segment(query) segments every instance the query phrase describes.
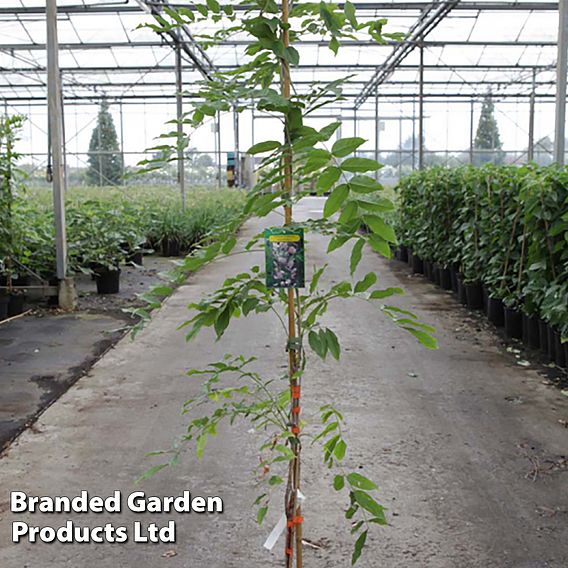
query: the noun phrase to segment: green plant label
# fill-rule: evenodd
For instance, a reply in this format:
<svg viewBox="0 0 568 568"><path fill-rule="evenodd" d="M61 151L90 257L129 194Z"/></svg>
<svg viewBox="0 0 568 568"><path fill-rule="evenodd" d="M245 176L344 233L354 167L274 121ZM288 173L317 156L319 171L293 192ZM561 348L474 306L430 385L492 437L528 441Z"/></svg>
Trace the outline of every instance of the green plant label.
<svg viewBox="0 0 568 568"><path fill-rule="evenodd" d="M265 241L266 277L266 285L270 288L301 288L305 287L304 252L304 234L303 229L294 229L283 227L266 228L264 233Z"/></svg>

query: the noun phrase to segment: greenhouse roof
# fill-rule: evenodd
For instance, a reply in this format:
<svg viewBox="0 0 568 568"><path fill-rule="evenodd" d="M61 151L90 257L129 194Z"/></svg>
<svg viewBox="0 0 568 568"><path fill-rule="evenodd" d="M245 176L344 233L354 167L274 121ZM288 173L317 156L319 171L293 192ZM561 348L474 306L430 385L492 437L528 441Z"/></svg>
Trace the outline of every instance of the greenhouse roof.
<svg viewBox="0 0 568 568"><path fill-rule="evenodd" d="M299 44L300 62L293 75L299 90L307 90L312 82L350 76L344 108L358 107L376 95L394 99L416 98L418 89L421 42L423 46L424 94L429 99L480 98L490 89L496 97L524 98L530 96L534 86L538 98L554 98L555 84L556 43L558 24L558 3L541 0L436 1L432 2L392 0L381 2L356 2L360 19L384 17L389 19L388 30L409 33L408 38L399 44L375 45L363 40L346 41L336 57L316 36ZM159 10L165 0L58 0L60 56L64 99L94 101L104 97L118 101L173 99L175 95L175 57L172 40L139 25L153 20L150 10ZM0 98L9 101L44 102L46 97L45 0L6 0L0 8ZM213 23L194 25L183 39L183 86L190 94L209 69L230 69L245 61L246 38L236 36L202 54L191 38L212 29ZM188 3L169 0L172 7Z"/></svg>

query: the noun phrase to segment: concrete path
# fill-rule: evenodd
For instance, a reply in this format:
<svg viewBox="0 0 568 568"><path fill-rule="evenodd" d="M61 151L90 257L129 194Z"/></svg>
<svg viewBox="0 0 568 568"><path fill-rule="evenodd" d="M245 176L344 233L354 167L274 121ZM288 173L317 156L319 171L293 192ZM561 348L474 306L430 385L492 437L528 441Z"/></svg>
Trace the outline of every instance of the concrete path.
<svg viewBox="0 0 568 568"><path fill-rule="evenodd" d="M360 270L377 269L384 286L404 285L408 293L396 303L412 309L438 328L441 349L430 353L363 302L352 301L334 305L327 322L340 335L344 349L341 364L314 361L303 388L305 418L315 418L319 405L331 399L346 413L350 445L349 464L379 482L381 501L388 507L391 526L376 530L359 565L363 567L405 568L565 568L568 564L568 430L558 421L568 419L568 399L547 385L535 370L517 365L515 357L500 348L498 338L447 295L394 262L388 263L370 253ZM280 330L269 317L238 321L226 338L215 344L208 332L189 345L175 328L189 314L184 307L243 266L241 255L210 265L178 290L137 341L124 340L42 415L35 429L26 431L0 461L0 567L5 568L43 568L192 567L231 568L281 566L282 542L272 556L261 546L278 515L279 496L261 529L255 525L251 504L258 492L249 479L257 463L255 447L259 437L242 426L221 433L209 445L203 461L188 454L180 466L163 472L141 485L151 495L177 495L187 488L197 495L221 495L226 511L221 515L123 514L119 515L10 515L8 491L20 489L34 495L77 495L82 489L105 497L118 488L127 494L134 490L133 480L153 462L143 453L164 448L183 431L184 419L180 412L183 401L200 390L196 380L184 377L183 369L204 365L227 352L262 355L259 367L267 373L285 366ZM315 449L306 447L304 467L305 537L324 546L321 550L306 549L306 567L349 567L352 542L341 515L345 504L330 487L332 473L325 470ZM133 544L10 544L11 521L24 520L40 525L62 526L69 517L81 526L177 520L177 544ZM330 279L340 279L349 250L326 257L323 239L309 238L308 265L330 262ZM308 215L321 209L321 199L309 199L298 213ZM260 226L251 222L243 233L252 235Z"/></svg>

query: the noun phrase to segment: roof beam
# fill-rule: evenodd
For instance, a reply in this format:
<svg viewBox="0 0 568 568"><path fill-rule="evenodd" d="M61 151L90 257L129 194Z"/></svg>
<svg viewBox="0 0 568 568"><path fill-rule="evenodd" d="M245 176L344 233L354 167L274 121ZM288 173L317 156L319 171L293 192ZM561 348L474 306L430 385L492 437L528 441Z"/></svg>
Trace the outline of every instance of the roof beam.
<svg viewBox="0 0 568 568"><path fill-rule="evenodd" d="M465 46L472 46L505 47L509 46L522 47L556 47L557 43L553 41L501 41L497 40L475 41L445 40L423 41L424 47ZM74 43L64 43L60 44L60 50L80 51L85 50L96 50L114 48L156 48L171 47L167 39L163 41L155 41L113 42L99 43L95 42L85 43L80 42ZM415 47L421 44L420 40L390 41L385 44L377 44L370 41L358 40L344 40L341 45L383 49L389 47L402 48L408 46L412 48L409 52ZM14 43L10 44L0 44L0 51L32 51L45 50L45 44L33 43ZM253 41L243 40L219 41L218 46L249 46ZM327 46L329 42L317 40L296 41L295 45L318 46Z"/></svg>
<svg viewBox="0 0 568 568"><path fill-rule="evenodd" d="M489 71L524 71L533 70L542 71L555 69L555 63L550 64L531 65L503 64L489 64L485 65L465 64L452 65L446 64L424 64L424 69L434 71L463 70L484 72ZM174 71L175 67L171 65L162 65L158 66L135 66L111 67L107 66L75 67L61 67L61 72L65 74L116 73L169 73ZM304 70L345 71L353 70L364 71L372 71L377 69L377 65L367 64L352 64L348 65L326 64L300 64L297 69ZM45 67L13 67L0 67L0 72L6 74L20 74L24 73L39 74L45 74ZM403 64L398 66L396 70L409 71L415 71L419 69L419 64ZM218 70L234 69L234 65L217 65ZM195 71L195 67L191 65L185 65L184 71Z"/></svg>
<svg viewBox="0 0 568 568"><path fill-rule="evenodd" d="M376 91L378 86L386 81L394 71L415 48L417 41L423 42L425 36L433 30L459 2L459 0L441 0L424 9L421 15L409 31L408 36L412 43L403 42L395 46L390 54L377 70L373 77L363 89L355 101L354 109L359 108L365 101L368 97Z"/></svg>
<svg viewBox="0 0 568 568"><path fill-rule="evenodd" d="M160 34L169 45L174 49L178 46L192 62L206 80L212 80L217 69L203 48L194 38L187 25L180 25L176 31L170 30ZM163 7L170 5L168 0L161 0L158 2L152 2L149 0L135 0L141 9L151 15L159 15ZM136 43L132 43L130 46L137 45Z"/></svg>
<svg viewBox="0 0 568 568"><path fill-rule="evenodd" d="M454 10L482 11L558 11L558 2L542 2L528 1L524 2L510 1L494 2L469 1L458 4ZM102 14L125 13L140 13L138 6L131 4L109 4L105 5L82 4L63 6L58 7L58 14L86 14L95 13ZM357 11L374 11L378 10L389 11L422 11L432 3L427 1L408 2L387 1L383 2L372 2L366 3L354 2ZM45 7L37 6L16 6L8 7L2 6L0 10L0 15L14 16L19 15L45 15ZM244 11L250 8L248 5L231 5L235 11ZM191 4L178 2L170 2L171 7L191 7ZM157 5L157 2L147 2L147 4Z"/></svg>

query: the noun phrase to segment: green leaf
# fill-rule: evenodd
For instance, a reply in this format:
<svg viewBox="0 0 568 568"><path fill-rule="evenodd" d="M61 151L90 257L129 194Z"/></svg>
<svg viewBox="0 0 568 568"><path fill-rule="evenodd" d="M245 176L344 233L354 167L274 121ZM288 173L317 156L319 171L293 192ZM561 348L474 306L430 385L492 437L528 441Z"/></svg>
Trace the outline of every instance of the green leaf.
<svg viewBox="0 0 568 568"><path fill-rule="evenodd" d="M370 293L369 298L372 299L382 299L398 294L402 295L404 293L403 289L396 287L390 287L383 290L375 290Z"/></svg>
<svg viewBox="0 0 568 568"><path fill-rule="evenodd" d="M153 476L160 471L165 468L169 464L161 464L153 466L147 470L137 479L135 483L138 483Z"/></svg>
<svg viewBox="0 0 568 568"><path fill-rule="evenodd" d="M325 335L327 348L332 355L338 361L340 357L340 345L337 337L333 331L329 329L325 329Z"/></svg>
<svg viewBox="0 0 568 568"><path fill-rule="evenodd" d="M268 506L260 507L257 513L257 523L261 526L266 515L268 510Z"/></svg>
<svg viewBox="0 0 568 568"><path fill-rule="evenodd" d="M197 437L196 444L196 454L199 460L203 457L203 456L206 445L207 439L207 434L203 433Z"/></svg>
<svg viewBox="0 0 568 568"><path fill-rule="evenodd" d="M329 253L339 248L345 244L350 238L349 236L336 236L331 239L329 244L328 246L327 253Z"/></svg>
<svg viewBox="0 0 568 568"><path fill-rule="evenodd" d="M285 59L293 65L298 65L300 60L300 57L298 52L294 47L290 46L286 47L284 52L285 54Z"/></svg>
<svg viewBox="0 0 568 568"><path fill-rule="evenodd" d="M411 327L405 326L401 326L418 339L421 344L427 348L435 351L438 347L438 343L435 337L425 332Z"/></svg>
<svg viewBox="0 0 568 568"><path fill-rule="evenodd" d="M356 17L356 10L354 5L348 0L344 3L344 12L347 19L351 24L353 28L357 28L358 24Z"/></svg>
<svg viewBox="0 0 568 568"><path fill-rule="evenodd" d="M369 289L372 285L376 283L377 279L377 275L373 272L368 272L363 279L356 283L354 290L355 293L360 293L365 291Z"/></svg>
<svg viewBox="0 0 568 568"><path fill-rule="evenodd" d="M222 247L221 251L222 249L223 254L229 254L236 244L237 240L234 236L232 236L223 243Z"/></svg>
<svg viewBox="0 0 568 568"><path fill-rule="evenodd" d="M357 562L361 555L363 549L365 545L368 532L368 530L366 530L360 534L356 541L354 546L354 550L352 554L351 564L353 565Z"/></svg>
<svg viewBox="0 0 568 568"><path fill-rule="evenodd" d="M228 326L231 318L232 306L228 303L221 312L216 316L214 323L214 327L217 337L217 338L221 337Z"/></svg>
<svg viewBox="0 0 568 568"><path fill-rule="evenodd" d="M363 508L376 517L384 516L384 508L368 493L364 491L360 490L353 490L352 493L353 497L358 504Z"/></svg>
<svg viewBox="0 0 568 568"><path fill-rule="evenodd" d="M324 340L323 342L320 334L312 330L308 334L308 340L309 344L312 349L320 358L324 359L327 353L327 344Z"/></svg>
<svg viewBox="0 0 568 568"><path fill-rule="evenodd" d="M358 239L353 248L351 253L350 262L350 274L353 275L357 267L361 260L362 256L362 251L365 243L364 239Z"/></svg>
<svg viewBox="0 0 568 568"><path fill-rule="evenodd" d="M383 186L373 178L363 175L357 175L352 177L349 181L350 188L354 191L358 193L370 193L383 190Z"/></svg>
<svg viewBox="0 0 568 568"><path fill-rule="evenodd" d="M340 166L343 171L352 172L361 172L374 171L379 170L381 166L374 160L366 158L356 157L351 157L343 161Z"/></svg>
<svg viewBox="0 0 568 568"><path fill-rule="evenodd" d="M369 228L372 232L378 235L385 240L392 243L397 243L397 239L394 231L392 227L388 225L382 218L374 215L363 215L363 221Z"/></svg>
<svg viewBox="0 0 568 568"><path fill-rule="evenodd" d="M342 205L347 198L349 194L349 187L345 184L341 184L335 188L326 200L324 207L324 217L329 217L339 210Z"/></svg>
<svg viewBox="0 0 568 568"><path fill-rule="evenodd" d="M271 476L268 482L269 485L272 486L279 485L283 483L283 479L280 476L274 475L272 476Z"/></svg>
<svg viewBox="0 0 568 568"><path fill-rule="evenodd" d="M343 475L336 475L334 478L333 482L333 486L336 491L340 491L344 487L345 483L345 479Z"/></svg>
<svg viewBox="0 0 568 568"><path fill-rule="evenodd" d="M352 201L348 201L343 210L338 220L338 223L343 224L350 223L348 222L352 220L357 216L358 208L356 202Z"/></svg>
<svg viewBox="0 0 568 568"><path fill-rule="evenodd" d="M206 3L209 9L213 12L217 14L220 13L220 5L218 1L216 0L206 0Z"/></svg>
<svg viewBox="0 0 568 568"><path fill-rule="evenodd" d="M335 458L339 461L343 460L344 457L346 452L347 447L345 441L341 439L339 439L336 444L333 451Z"/></svg>
<svg viewBox="0 0 568 568"><path fill-rule="evenodd" d="M377 485L375 483L364 476L358 473L354 472L347 475L347 481L352 487L366 491L369 491L377 489Z"/></svg>
<svg viewBox="0 0 568 568"><path fill-rule="evenodd" d="M331 150L334 157L339 158L344 157L350 154L356 150L360 146L365 143L365 139L358 137L354 137L350 138L345 138L337 140L333 145Z"/></svg>
<svg viewBox="0 0 568 568"><path fill-rule="evenodd" d="M311 281L309 290L311 295L316 289L318 285L320 279L327 267L327 264L323 266L315 272Z"/></svg>
<svg viewBox="0 0 568 568"><path fill-rule="evenodd" d="M330 166L323 170L323 171L319 177L316 186L317 189L322 192L327 191L337 182L341 175L341 169L335 166Z"/></svg>
<svg viewBox="0 0 568 568"><path fill-rule="evenodd" d="M280 147L281 147L281 143L277 141L263 141L252 146L248 151L248 153L253 155L270 151L272 151Z"/></svg>
<svg viewBox="0 0 568 568"><path fill-rule="evenodd" d="M374 251L379 253L384 257L388 259L392 258L392 251L389 244L384 239L379 236L375 234L371 234L368 238L370 246Z"/></svg>

